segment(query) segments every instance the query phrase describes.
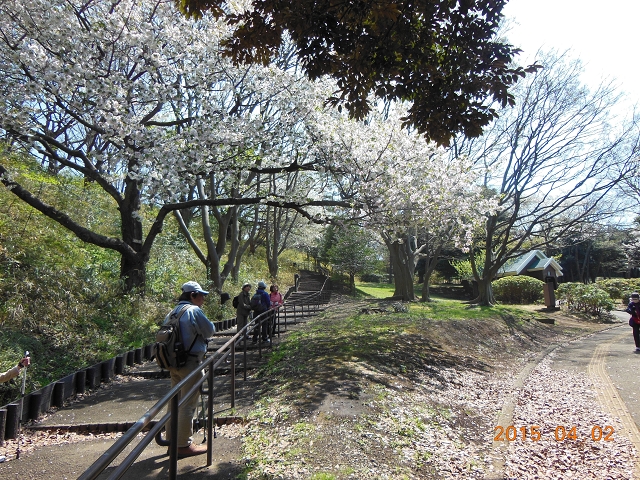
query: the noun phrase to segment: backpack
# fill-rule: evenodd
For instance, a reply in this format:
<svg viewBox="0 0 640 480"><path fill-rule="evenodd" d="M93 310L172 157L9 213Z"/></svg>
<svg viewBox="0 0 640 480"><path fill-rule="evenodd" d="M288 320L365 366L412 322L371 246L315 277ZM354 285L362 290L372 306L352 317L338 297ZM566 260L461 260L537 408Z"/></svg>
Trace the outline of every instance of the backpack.
<svg viewBox="0 0 640 480"><path fill-rule="evenodd" d="M255 313L259 314L262 313L266 310L262 302L262 294L258 292L257 292L252 296L250 306L251 304L251 308Z"/></svg>
<svg viewBox="0 0 640 480"><path fill-rule="evenodd" d="M179 321L183 313L192 305L184 305L176 314L175 310L170 316L168 321L160 329L156 334L156 342L153 346L153 356L156 360L156 362L161 369L178 368L184 366L188 359L190 351L197 337L197 335L187 351L182 342L182 337L180 329Z"/></svg>
<svg viewBox="0 0 640 480"><path fill-rule="evenodd" d="M237 309L239 304L239 296L235 296L232 300L232 303L233 307Z"/></svg>

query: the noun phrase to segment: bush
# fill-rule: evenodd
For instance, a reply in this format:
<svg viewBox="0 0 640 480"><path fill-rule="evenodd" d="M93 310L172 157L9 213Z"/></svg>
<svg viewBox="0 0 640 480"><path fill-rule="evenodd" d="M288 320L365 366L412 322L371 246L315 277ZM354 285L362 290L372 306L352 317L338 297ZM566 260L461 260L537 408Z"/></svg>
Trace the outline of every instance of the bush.
<svg viewBox="0 0 640 480"><path fill-rule="evenodd" d="M492 282L492 286L494 295L497 300L503 303L518 304L528 304L535 303L543 297L543 290L544 282L534 278L526 276L507 276Z"/></svg>
<svg viewBox="0 0 640 480"><path fill-rule="evenodd" d="M607 292L599 287L595 284L586 285L581 283L562 283L557 290L557 295L560 300L564 300L570 310L586 313L590 315L599 316L605 311L611 311L614 305L613 301Z"/></svg>
<svg viewBox="0 0 640 480"><path fill-rule="evenodd" d="M434 271L431 276L429 281L430 285L439 285L447 283L447 278L439 272L438 271Z"/></svg>
<svg viewBox="0 0 640 480"><path fill-rule="evenodd" d="M640 291L640 279L631 279L613 278L611 279L601 280L596 283L597 286L606 291L613 300L618 300L624 304L628 304L631 293Z"/></svg>
<svg viewBox="0 0 640 480"><path fill-rule="evenodd" d="M360 278L361 282L370 283L384 283L385 281L385 275L383 275L372 273L368 273L360 276Z"/></svg>

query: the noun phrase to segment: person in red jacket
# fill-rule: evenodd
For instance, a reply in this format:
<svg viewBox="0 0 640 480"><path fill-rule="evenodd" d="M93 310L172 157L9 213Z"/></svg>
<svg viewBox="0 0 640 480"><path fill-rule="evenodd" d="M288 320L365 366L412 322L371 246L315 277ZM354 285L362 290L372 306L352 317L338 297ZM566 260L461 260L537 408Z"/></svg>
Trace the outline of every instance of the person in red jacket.
<svg viewBox="0 0 640 480"><path fill-rule="evenodd" d="M277 315L277 311L283 304L283 296L279 293L277 285L273 284L270 288L270 305L271 313L271 337L275 332L276 321Z"/></svg>
<svg viewBox="0 0 640 480"><path fill-rule="evenodd" d="M636 348L636 352L640 352L640 294L636 292L631 294L630 301L626 310L631 316L629 321L629 325L633 328L633 335L635 343Z"/></svg>

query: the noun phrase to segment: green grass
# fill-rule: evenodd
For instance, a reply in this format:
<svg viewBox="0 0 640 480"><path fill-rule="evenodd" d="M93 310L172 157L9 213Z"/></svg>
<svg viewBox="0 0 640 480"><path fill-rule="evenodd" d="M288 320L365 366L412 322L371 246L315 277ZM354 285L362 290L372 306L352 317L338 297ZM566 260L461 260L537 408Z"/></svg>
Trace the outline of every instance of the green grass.
<svg viewBox="0 0 640 480"><path fill-rule="evenodd" d="M436 320L461 320L473 318L478 319L486 319L498 317L525 317L529 318L536 317L537 313L526 311L516 306L498 305L490 307L470 305L464 301L445 299L431 295L432 301L427 303L415 302L409 304L409 314L415 318L426 317ZM378 283L358 283L357 290L360 294L373 299L383 299L391 297L394 292L394 284ZM421 285L414 285L414 292L418 299L421 295Z"/></svg>
<svg viewBox="0 0 640 480"><path fill-rule="evenodd" d="M532 318L538 316L537 313L525 310L517 306L501 305L497 305L492 307L484 306L470 305L462 301L442 299L435 299L431 302L425 303L414 303L410 305L410 315L426 316L432 319L439 320L489 319L499 317L505 318L508 317L521 317Z"/></svg>
<svg viewBox="0 0 640 480"><path fill-rule="evenodd" d="M395 291L394 284L384 283L356 283L356 291L362 295L380 299L392 297ZM422 285L414 285L414 293L418 298L422 296Z"/></svg>
<svg viewBox="0 0 640 480"><path fill-rule="evenodd" d="M261 370L262 375L277 377L285 381L274 383L283 386L292 395L300 390L305 391L303 384L321 384L325 381L326 369L330 369L338 377L349 377L350 365L356 362L365 362L369 364L379 364L380 368L388 373L408 375L421 370L445 357L447 362L459 361L442 350L440 340L428 334L438 323L455 324L451 327L444 327L446 332L451 328L462 328L465 323L471 320L497 322L496 326L507 324L512 329L528 328L528 321L536 314L514 306L480 307L470 307L462 302L451 300L438 300L430 303L412 303L408 313L392 313L390 308L388 314L356 314L337 322L327 321L311 322L288 335L287 340L275 349L268 362ZM475 345L476 340L465 337L468 343ZM477 339L480 344L487 339ZM405 352L413 352L410 356Z"/></svg>
<svg viewBox="0 0 640 480"><path fill-rule="evenodd" d="M394 288L393 284L381 283L356 283L356 291L361 294L375 298L387 298L393 296L394 292Z"/></svg>

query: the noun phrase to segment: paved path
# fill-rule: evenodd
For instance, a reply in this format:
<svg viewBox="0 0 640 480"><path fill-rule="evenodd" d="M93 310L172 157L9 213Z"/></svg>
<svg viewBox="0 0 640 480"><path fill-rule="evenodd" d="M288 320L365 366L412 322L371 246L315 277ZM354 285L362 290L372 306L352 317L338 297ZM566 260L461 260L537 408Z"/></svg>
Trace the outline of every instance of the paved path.
<svg viewBox="0 0 640 480"><path fill-rule="evenodd" d="M45 418L39 425L56 426L135 422L170 390L170 378L146 379L134 376L124 378L102 387L81 401L71 403ZM0 463L0 479L45 479L50 480L75 479L88 468L115 442L114 438L97 438L77 443L39 447L21 459ZM206 455L178 460L178 474L194 480L235 478L242 470L241 437L225 435L223 426L222 432L213 441L213 465L206 468ZM124 478L140 480L168 478L168 463L167 448L158 446L154 441L150 443ZM243 382L241 375L237 382L235 415L243 415L255 402L254 398L256 381L251 379ZM229 395L221 394L215 400L215 410L228 407ZM134 372L159 371L154 362L134 367ZM99 478L104 479L120 462L116 461ZM197 444L203 440L203 429L193 438ZM134 447L135 443L118 457L123 459ZM226 416L223 410L216 417ZM224 377L217 380L229 383Z"/></svg>
<svg viewBox="0 0 640 480"><path fill-rule="evenodd" d="M625 322L620 326L599 332L579 341L555 350L553 368L577 372L588 373L601 390L609 389L609 395L604 400L611 402L619 398L622 402L617 408L624 407L638 428L640 425L640 352L636 352L631 328L627 325L628 314L620 312L614 312Z"/></svg>
<svg viewBox="0 0 640 480"><path fill-rule="evenodd" d="M573 343L565 348L557 349L552 368L578 372L586 372L593 381L598 400L611 415L620 419L618 432L627 437L640 453L640 383L638 376L640 369L640 352L636 352L631 328L627 325L628 314L621 312L613 312L624 322L620 326L594 334L581 341ZM635 472L636 477L640 478L640 459L636 461Z"/></svg>
<svg viewBox="0 0 640 480"><path fill-rule="evenodd" d="M636 353L631 329L627 324L628 314L621 312L613 312L620 320L622 324L588 335L581 339L560 345L551 345L523 368L514 383L514 388L519 389L525 385L528 377L535 367L550 353L554 354L551 369L564 370L574 373L584 373L590 376L595 387L598 400L611 415L621 419L619 432L628 438L640 452L640 382L637 375L640 370L640 354ZM494 448L498 455L494 464L495 474L491 479L502 479L504 475L504 462L509 446L508 442L494 442ZM505 427L512 424L515 405L518 399L517 394L512 398L506 399L497 424ZM640 461L636 466L636 477L640 479Z"/></svg>

